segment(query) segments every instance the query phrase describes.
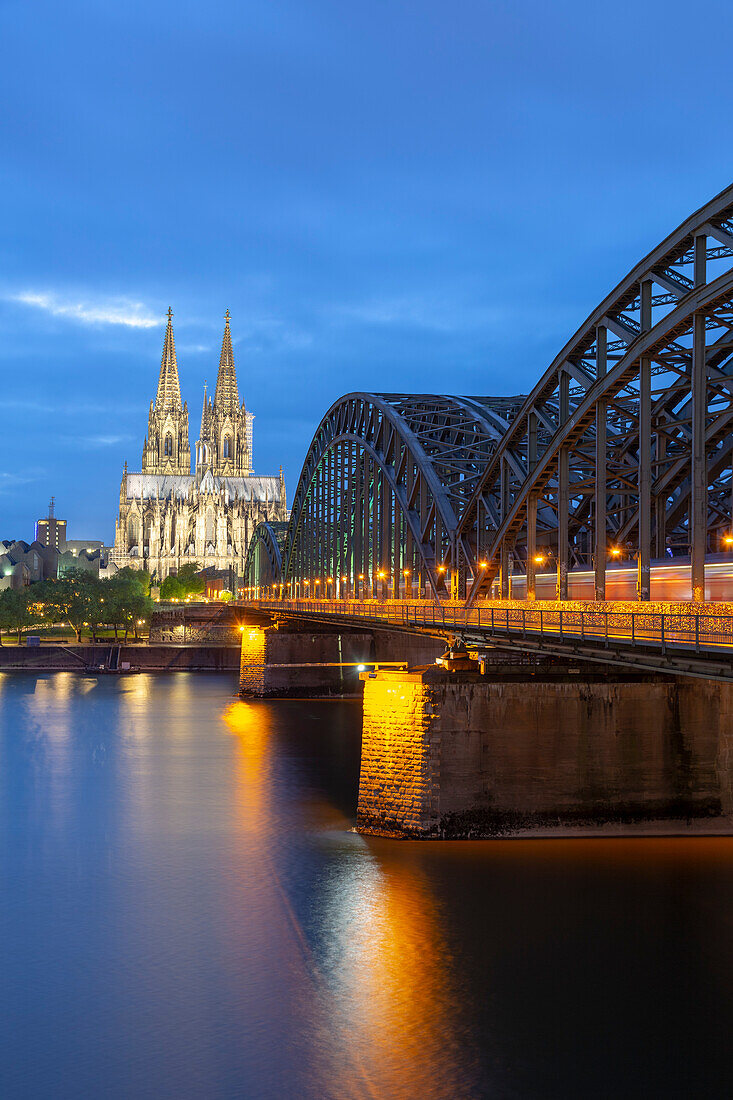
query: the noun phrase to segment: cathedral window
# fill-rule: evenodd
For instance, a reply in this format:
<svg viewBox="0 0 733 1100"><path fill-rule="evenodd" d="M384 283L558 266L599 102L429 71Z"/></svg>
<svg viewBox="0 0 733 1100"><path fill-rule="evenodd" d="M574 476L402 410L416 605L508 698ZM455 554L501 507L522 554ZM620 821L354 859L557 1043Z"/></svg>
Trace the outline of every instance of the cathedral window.
<svg viewBox="0 0 733 1100"><path fill-rule="evenodd" d="M168 457L172 456L173 452L173 441L172 436L169 432L165 437L164 446L164 455Z"/></svg>
<svg viewBox="0 0 733 1100"><path fill-rule="evenodd" d="M224 437L223 444L223 455L224 459L232 457L231 448L231 440L228 435Z"/></svg>

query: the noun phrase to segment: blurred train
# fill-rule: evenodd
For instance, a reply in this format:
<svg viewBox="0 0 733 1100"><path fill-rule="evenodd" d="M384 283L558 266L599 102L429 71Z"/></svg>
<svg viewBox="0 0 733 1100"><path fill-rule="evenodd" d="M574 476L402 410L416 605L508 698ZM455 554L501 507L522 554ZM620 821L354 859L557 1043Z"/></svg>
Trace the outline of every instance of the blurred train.
<svg viewBox="0 0 733 1100"><path fill-rule="evenodd" d="M682 557L651 562L651 601L684 601L691 600L690 559ZM705 599L712 601L733 601L733 557L717 555L707 557L705 571ZM619 564L609 563L606 572L606 600L637 600L637 568L635 563L624 562ZM594 572L587 569L575 569L568 573L568 599L594 600ZM545 571L536 575L536 599L541 600L555 600L556 573ZM511 599L524 599L526 588L524 573L513 575L511 579Z"/></svg>

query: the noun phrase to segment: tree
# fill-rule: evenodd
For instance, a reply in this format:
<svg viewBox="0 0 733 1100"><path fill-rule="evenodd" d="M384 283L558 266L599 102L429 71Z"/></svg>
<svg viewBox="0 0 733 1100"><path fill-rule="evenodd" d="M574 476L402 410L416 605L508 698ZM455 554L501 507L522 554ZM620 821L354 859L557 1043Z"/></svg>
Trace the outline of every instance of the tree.
<svg viewBox="0 0 733 1100"><path fill-rule="evenodd" d="M178 582L183 590L183 596L203 593L205 589L205 583L204 578L198 575L200 573L201 567L198 562L191 562L183 565L179 570L177 576Z"/></svg>
<svg viewBox="0 0 733 1100"><path fill-rule="evenodd" d="M176 576L171 574L163 581L160 591L160 599L164 600L181 599L185 597L185 590Z"/></svg>
<svg viewBox="0 0 733 1100"><path fill-rule="evenodd" d="M82 569L68 569L59 580L42 582L42 591L37 594L44 602L46 619L51 617L51 621L68 621L75 631L77 642L81 641L81 634L83 625L91 625L93 640L96 627L104 621L103 586L99 579L90 572Z"/></svg>
<svg viewBox="0 0 733 1100"><path fill-rule="evenodd" d="M151 575L145 568L136 569L129 566L125 566L117 572L110 580L115 580L119 578L127 579L131 579L143 588L145 596L149 596L151 584Z"/></svg>
<svg viewBox="0 0 733 1100"><path fill-rule="evenodd" d="M134 578L118 574L104 584L107 621L114 626L116 640L118 628L124 629L126 642L129 629L133 630L137 639L139 622L150 618L153 611L153 602L145 593L143 586Z"/></svg>
<svg viewBox="0 0 733 1100"><path fill-rule="evenodd" d="M26 590L8 589L0 591L0 630L18 630L18 644L21 642L23 628L29 625L33 620L29 605L29 598Z"/></svg>

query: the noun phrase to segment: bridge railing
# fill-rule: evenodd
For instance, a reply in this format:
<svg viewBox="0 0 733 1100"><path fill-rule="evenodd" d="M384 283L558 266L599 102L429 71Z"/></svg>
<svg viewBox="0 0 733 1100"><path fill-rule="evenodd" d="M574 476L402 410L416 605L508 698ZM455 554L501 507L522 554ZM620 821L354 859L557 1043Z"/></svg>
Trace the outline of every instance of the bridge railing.
<svg viewBox="0 0 733 1100"><path fill-rule="evenodd" d="M432 603L405 603L397 601L297 600L258 600L251 603L265 610L279 610L331 619L344 618L450 631L471 630L487 635L520 635L530 638L588 642L597 641L607 648L611 645L650 646L666 652L670 647L698 652L711 649L733 651L733 615L704 612L656 612L617 610L573 610L485 605L469 609L459 605Z"/></svg>

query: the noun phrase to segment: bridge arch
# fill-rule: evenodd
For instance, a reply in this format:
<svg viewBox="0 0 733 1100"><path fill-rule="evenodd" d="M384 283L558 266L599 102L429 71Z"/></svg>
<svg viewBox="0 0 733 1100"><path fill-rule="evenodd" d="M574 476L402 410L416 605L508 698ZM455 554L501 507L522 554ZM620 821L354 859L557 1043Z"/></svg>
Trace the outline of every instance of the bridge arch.
<svg viewBox="0 0 733 1100"><path fill-rule="evenodd" d="M287 522L271 522L263 521L256 525L248 546L244 569L244 585L249 588L271 588L279 584L282 574L282 551L288 526Z"/></svg>
<svg viewBox="0 0 733 1100"><path fill-rule="evenodd" d="M557 566L557 596L567 596L567 570L576 565L594 569L596 597L604 599L607 558L614 551L637 559L639 598L650 598L650 561L668 551L690 554L692 597L704 598L704 558L731 528L731 429L733 425L733 190L731 186L695 213L639 263L587 318L522 404L477 482L459 522L456 551L466 559L453 565L473 579L468 589L469 603L488 592L497 575L499 594L507 595L512 567L525 573L528 595L533 596L537 563L551 561Z"/></svg>
<svg viewBox="0 0 733 1100"><path fill-rule="evenodd" d="M453 555L460 517L473 487L508 426L518 399L389 394L355 392L344 396L330 407L314 434L295 492L283 555L283 584L292 587L310 585L312 595L317 583L336 595L342 577L354 591L381 575L396 595L401 583L411 591L416 581L421 590L429 584L433 592L446 592L445 564Z"/></svg>

